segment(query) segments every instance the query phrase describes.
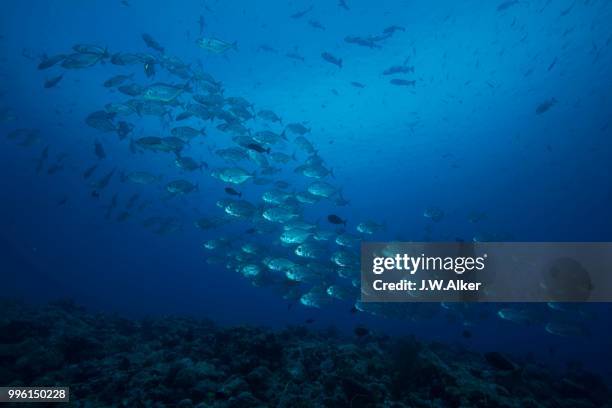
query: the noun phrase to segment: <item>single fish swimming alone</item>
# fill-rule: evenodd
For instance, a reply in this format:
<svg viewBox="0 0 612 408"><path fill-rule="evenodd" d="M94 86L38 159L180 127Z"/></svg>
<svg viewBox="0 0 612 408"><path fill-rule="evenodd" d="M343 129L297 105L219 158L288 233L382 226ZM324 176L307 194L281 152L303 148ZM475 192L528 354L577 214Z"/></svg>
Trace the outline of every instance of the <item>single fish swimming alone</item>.
<svg viewBox="0 0 612 408"><path fill-rule="evenodd" d="M497 6L497 11L500 12L504 11L518 4L520 2L517 0L508 0L501 3Z"/></svg>
<svg viewBox="0 0 612 408"><path fill-rule="evenodd" d="M102 144L97 140L94 143L94 150L95 154L98 159L102 159L106 158L106 154Z"/></svg>
<svg viewBox="0 0 612 408"><path fill-rule="evenodd" d="M142 33L142 38L145 43L148 47L160 52L163 53L165 50L152 36L146 33L144 33L143 35Z"/></svg>
<svg viewBox="0 0 612 408"><path fill-rule="evenodd" d="M314 8L313 4L312 6L311 4L309 7L301 11L299 11L291 15L290 17L294 19L298 19L311 12Z"/></svg>
<svg viewBox="0 0 612 408"><path fill-rule="evenodd" d="M322 52L321 57L326 61L339 67L340 68L342 68L342 59L336 57L330 53L328 52Z"/></svg>
<svg viewBox="0 0 612 408"><path fill-rule="evenodd" d="M55 87L63 78L63 74L45 80L44 87L44 88L48 88L47 89Z"/></svg>
<svg viewBox="0 0 612 408"><path fill-rule="evenodd" d="M215 54L222 54L232 49L238 51L236 40L232 43L215 38L201 38L196 40L196 44L201 48Z"/></svg>
<svg viewBox="0 0 612 408"><path fill-rule="evenodd" d="M556 105L557 101L554 97L553 98L546 100L538 105L536 108L536 115L540 115L546 112L555 105Z"/></svg>
<svg viewBox="0 0 612 408"><path fill-rule="evenodd" d="M399 79L395 78L395 79L390 80L390 84L397 86L414 87L416 83L416 81L414 80L409 80Z"/></svg>
<svg viewBox="0 0 612 408"><path fill-rule="evenodd" d="M414 66L410 66L402 65L400 66L393 66L383 71L383 75L404 74L410 73L414 73Z"/></svg>

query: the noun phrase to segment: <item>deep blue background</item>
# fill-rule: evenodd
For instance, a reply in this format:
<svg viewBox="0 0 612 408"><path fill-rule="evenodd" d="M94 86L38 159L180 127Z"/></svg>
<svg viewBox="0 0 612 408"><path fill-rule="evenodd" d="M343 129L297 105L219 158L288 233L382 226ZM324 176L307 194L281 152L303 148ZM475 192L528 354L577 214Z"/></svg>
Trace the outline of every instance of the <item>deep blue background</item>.
<svg viewBox="0 0 612 408"><path fill-rule="evenodd" d="M0 18L0 108L12 108L18 120L0 124L3 134L18 127L39 128L43 140L34 147L22 148L4 137L0 138L0 272L3 278L2 294L39 302L67 295L92 308L136 316L172 313L211 317L222 323L282 326L315 317L317 327L334 326L347 331L358 322L385 333L411 333L481 349L533 354L556 364L574 358L591 365L612 360L609 308L598 305L588 319L590 337L560 338L546 334L541 327L521 327L495 319L496 305L477 305L488 318L472 326L473 339L462 339L460 322L449 322L444 315L428 321L397 321L350 314L344 304L320 310L292 307L267 288L255 288L237 274L205 263L201 242L221 233L202 233L191 226L195 215L219 214L214 202L223 195L220 186L208 177L200 177L197 199L162 201L160 189L148 188L142 194L153 201L156 213L180 216L185 224L181 232L166 236L153 235L134 220L121 224L103 220L104 208L115 191L125 200L134 190L115 179L100 201L92 200L81 173L94 162L93 139L103 140L109 157L94 179L111 169L139 170L143 166L157 173L180 175L166 156L129 154L125 145L84 125L84 117L108 103L127 99L100 86L110 76L132 70L107 64L85 70L67 71L56 89L43 89L43 81L62 70L37 71L38 60L26 57L67 52L74 43L98 43L112 51L146 52L140 34L149 32L171 53L187 61L201 60L206 70L223 82L227 95L242 95L260 107L274 110L288 122L308 121L313 141L334 172L352 206L340 210L353 225L368 218L387 222L390 228L375 239L434 240L472 239L476 235L519 241L612 241L611 123L612 57L612 3L605 1L523 1L500 13L493 2L376 1L348 0L351 10L345 12L332 1L206 1L165 2L130 0L130 8L117 1L4 1ZM209 55L195 46L200 14L207 20L206 35L238 42L238 51L222 56ZM343 42L345 35L375 35L393 23L407 27L374 51ZM401 64L407 58L415 68L416 88L393 87L380 73L389 66ZM58 153L67 152L66 169L55 176L34 173L36 157L49 144L52 162ZM446 217L436 225L422 216L428 206L443 208ZM209 145L221 146L212 133L193 155L210 161ZM138 120L136 134L149 135L160 126L155 119ZM536 116L535 107L552 96L559 101L549 112ZM342 70L319 58L324 50L344 59ZM298 21L288 16L313 4L313 12ZM471 224L467 217L474 211L486 212L487 219ZM305 56L304 64L283 57L290 50ZM315 30L307 24L312 17L326 26L326 31ZM257 52L262 43L279 50L278 54ZM323 206L312 217L324 217L330 209ZM350 86L350 81L365 83L364 90ZM66 206L56 205L66 194L69 198ZM135 80L146 81L140 67Z"/></svg>

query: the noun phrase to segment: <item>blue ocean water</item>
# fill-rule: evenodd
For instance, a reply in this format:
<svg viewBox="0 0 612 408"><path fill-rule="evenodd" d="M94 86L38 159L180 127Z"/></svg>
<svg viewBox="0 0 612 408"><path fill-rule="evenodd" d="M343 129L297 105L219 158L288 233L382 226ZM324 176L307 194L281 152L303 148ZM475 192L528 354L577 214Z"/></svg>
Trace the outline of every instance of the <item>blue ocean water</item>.
<svg viewBox="0 0 612 408"><path fill-rule="evenodd" d="M184 124L208 130L185 148L190 156L207 163L210 168L188 173L175 166L173 154L130 150L130 142L144 136L168 136L176 123L166 117L132 115L122 119L134 125L133 133L124 140L86 125L87 115L131 98L102 84L113 75L135 74L130 81L145 86L158 82L182 84L189 81L169 72L160 61L163 56L179 58L191 70L202 70L222 83L224 97L241 96L254 105L254 112L269 108L283 119L283 125L258 118L245 121L247 127L281 133L287 123L300 123L312 130L306 135L335 176L324 179L340 189L350 204L338 207L331 199L303 207L304 219L335 232L326 219L329 213L339 214L353 234L358 223L371 219L387 225L366 240L445 241L463 240L508 241L612 241L611 120L612 5L608 1L450 2L347 0L348 11L333 1L185 1L175 2L139 1L59 1L5 2L0 20L0 90L1 128L4 135L21 128L38 129L37 135L22 140L0 137L2 295L39 302L67 296L91 308L133 316L168 314L207 316L223 324L248 324L281 327L314 319L313 327L349 332L358 324L389 335L410 334L481 350L499 350L520 355L531 353L554 365L576 360L607 374L611 341L609 309L606 305L585 306L581 315L584 335L565 337L548 334L542 324L520 325L497 318L496 313L503 305L471 305L467 313L453 313L437 305L426 305L404 320L351 312L352 301L332 302L320 308L303 307L298 299L286 300L274 285L256 286L224 264L206 263L212 255L201 247L206 240L226 237L234 243L255 242L273 252L284 251L276 234L245 234L253 221L238 220L203 232L192 225L196 219L225 216L217 201L232 198L223 191L225 184L209 175L216 168L227 166L213 151L233 145L230 135L215 128L220 122L189 118ZM71 46L78 44L98 44L110 53L149 53L156 61L156 74L148 79L141 64L118 66L107 57L85 69L37 68L44 57L73 53ZM288 182L288 193L304 190L310 181L292 171L308 157L290 140L283 151L299 156L270 178ZM146 187L120 181L120 173L144 170L164 179ZM169 198L163 186L179 177L199 185L194 193ZM195 45L199 37L221 39L237 46L217 55ZM260 206L262 192L273 187L248 182L237 187L245 199ZM141 224L152 217L170 217L177 230L159 235ZM94 199L90 184L116 168L109 185ZM132 209L124 223L117 220L131 197L138 192L138 204L149 203L143 210ZM146 47L142 34L148 33L165 48L163 53ZM415 71L396 75L382 74L392 66L413 67ZM536 314L555 315L546 305L527 305ZM324 51L342 59L341 68L321 58ZM444 212L439 222L423 215L431 208ZM371 40L370 46L361 46L345 40L348 36ZM119 203L109 220L104 216L116 193ZM105 159L95 157L94 141L104 145ZM48 145L49 157L37 174L37 162ZM63 75L57 85L45 89L44 81ZM94 175L85 181L83 171L97 164ZM172 105L170 117L176 118L182 107ZM415 83L392 84L393 78ZM399 26L386 37L386 27ZM262 170L250 162L250 171Z"/></svg>

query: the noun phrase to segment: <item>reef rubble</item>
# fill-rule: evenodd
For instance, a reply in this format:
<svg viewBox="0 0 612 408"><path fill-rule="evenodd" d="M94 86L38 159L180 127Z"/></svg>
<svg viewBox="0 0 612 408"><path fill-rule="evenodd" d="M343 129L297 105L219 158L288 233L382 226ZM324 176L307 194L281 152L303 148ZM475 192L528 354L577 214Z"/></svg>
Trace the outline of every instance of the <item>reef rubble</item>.
<svg viewBox="0 0 612 408"><path fill-rule="evenodd" d="M232 407L384 407L392 408L415 407L610 407L611 393L600 378L577 367L568 367L566 372L558 373L536 363L516 361L497 351L481 354L444 344L420 341L414 338L394 338L372 334L362 337L345 337L332 330L315 331L299 326L278 330L254 327L220 327L212 321L178 317L160 317L135 320L107 314L91 313L69 301L56 302L45 306L31 306L4 300L0 304L0 386L70 386L71 407L175 407L179 408Z"/></svg>

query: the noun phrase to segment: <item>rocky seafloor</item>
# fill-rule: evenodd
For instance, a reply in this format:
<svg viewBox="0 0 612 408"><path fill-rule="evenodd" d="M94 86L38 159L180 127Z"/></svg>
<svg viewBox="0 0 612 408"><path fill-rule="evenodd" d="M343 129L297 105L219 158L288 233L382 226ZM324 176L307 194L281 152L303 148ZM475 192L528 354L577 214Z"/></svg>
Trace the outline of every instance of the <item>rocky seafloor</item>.
<svg viewBox="0 0 612 408"><path fill-rule="evenodd" d="M318 332L299 327L277 330L249 327L218 327L211 321L172 317L131 320L115 316L88 312L70 302L59 302L39 308L8 301L0 303L0 386L70 386L72 407L90 407L354 407L610 407L611 394L601 379L576 366L563 373L554 373L534 362L513 361L499 352L480 354L441 344L423 342L412 338L392 338L370 334L352 338L340 336L331 330Z"/></svg>

